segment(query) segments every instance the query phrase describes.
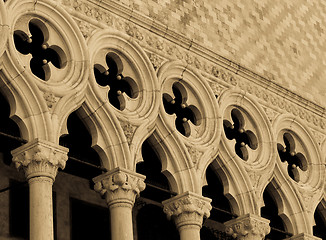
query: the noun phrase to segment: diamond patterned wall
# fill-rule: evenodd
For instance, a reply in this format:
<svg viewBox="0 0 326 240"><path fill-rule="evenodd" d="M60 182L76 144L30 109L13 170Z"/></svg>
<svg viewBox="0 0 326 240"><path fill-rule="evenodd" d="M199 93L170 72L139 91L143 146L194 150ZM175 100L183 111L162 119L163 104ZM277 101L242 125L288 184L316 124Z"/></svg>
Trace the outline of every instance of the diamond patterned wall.
<svg viewBox="0 0 326 240"><path fill-rule="evenodd" d="M248 0L244 1L232 0L123 0L119 1L140 12L165 24L169 27L223 56L228 58L273 81L301 95L326 107L326 61L325 57L326 49L326 2L322 0Z"/></svg>

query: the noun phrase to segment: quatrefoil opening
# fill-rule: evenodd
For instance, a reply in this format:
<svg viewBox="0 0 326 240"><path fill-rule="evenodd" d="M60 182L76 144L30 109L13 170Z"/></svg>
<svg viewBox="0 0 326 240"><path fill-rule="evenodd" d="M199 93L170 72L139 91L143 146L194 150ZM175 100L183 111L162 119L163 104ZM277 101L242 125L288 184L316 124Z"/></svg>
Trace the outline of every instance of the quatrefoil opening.
<svg viewBox="0 0 326 240"><path fill-rule="evenodd" d="M223 122L224 131L226 136L229 140L231 140L235 139L236 143L235 144L235 151L238 156L242 159L246 161L249 159L249 153L247 147L251 148L252 150L256 150L258 147L258 141L256 136L253 132L249 130L245 130L245 120L243 116L239 110L234 108L231 112L231 116L233 123L225 119Z"/></svg>
<svg viewBox="0 0 326 240"><path fill-rule="evenodd" d="M52 63L57 69L61 69L66 66L67 60L66 56L64 52L59 46L53 45L48 45L49 34L48 30L45 25L42 21L35 19L31 19L28 24L29 29L29 33L25 33L24 31L18 30L15 31L13 36L15 45L17 51L24 55L32 54L30 62L30 68L33 74L39 78L46 81L50 79L51 75L51 72L49 64Z"/></svg>
<svg viewBox="0 0 326 240"><path fill-rule="evenodd" d="M289 175L294 181L299 182L300 180L300 176L299 169L302 171L307 171L308 165L307 166L307 161L305 157L302 153L298 152L298 154L295 149L296 149L295 141L293 137L290 133L284 133L283 135L283 139L285 146L285 147L280 143L277 144L277 148L281 162L287 162L288 165L287 170Z"/></svg>
<svg viewBox="0 0 326 240"><path fill-rule="evenodd" d="M120 58L117 54L111 52L106 55L106 67L99 64L94 64L94 72L95 78L98 84L104 87L109 86L108 98L110 103L116 108L120 110L124 110L126 106L126 96L133 99L137 98L139 91L137 84L131 77L123 75L123 64Z"/></svg>
<svg viewBox="0 0 326 240"><path fill-rule="evenodd" d="M180 133L187 137L191 136L191 129L189 121L196 126L201 124L202 115L197 107L193 105L189 105L187 102L188 98L187 92L184 86L180 83L174 83L172 86L172 91L174 96L169 95L171 94L165 93L163 95L163 103L166 113L171 114L169 115L175 114L176 118L175 122L176 128Z"/></svg>

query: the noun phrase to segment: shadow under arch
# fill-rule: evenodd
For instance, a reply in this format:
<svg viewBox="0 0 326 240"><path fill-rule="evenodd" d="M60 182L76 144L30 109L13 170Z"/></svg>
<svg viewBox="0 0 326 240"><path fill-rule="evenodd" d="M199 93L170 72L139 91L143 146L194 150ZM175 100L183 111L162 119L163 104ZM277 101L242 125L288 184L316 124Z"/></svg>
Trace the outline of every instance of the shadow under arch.
<svg viewBox="0 0 326 240"><path fill-rule="evenodd" d="M211 199L212 199L211 206L212 204L212 209L210 213L210 218L206 219L201 230L201 239L216 239L217 235L219 239L232 239L232 237L226 235L225 231L225 227L223 223L237 217L233 212L232 203L234 207L235 203L236 204L233 198L230 194L226 194L225 188L228 184L227 179L224 172L219 168L217 162L213 161L207 168L205 173L207 185L203 186L202 191L202 195Z"/></svg>
<svg viewBox="0 0 326 240"><path fill-rule="evenodd" d="M68 133L61 136L59 140L59 144L65 147L69 148L68 159L64 171L71 174L88 179L91 179L103 173L104 168L101 169L102 163L98 153L92 147L92 137L89 130L88 125L83 122L79 115L78 114L78 110L71 113L67 120L67 127Z"/></svg>
<svg viewBox="0 0 326 240"><path fill-rule="evenodd" d="M136 172L142 174L146 176L145 182L147 185L145 190L140 194L144 194L149 188L153 188L157 190L157 194L162 194L162 197L157 200L160 202L169 198L173 195L177 194L175 191L177 183L173 176L165 167L167 159L166 153L162 146L152 134L151 136L144 141L141 148L141 153L143 161L136 163Z"/></svg>
<svg viewBox="0 0 326 240"><path fill-rule="evenodd" d="M292 226L290 220L284 212L285 207L282 198L278 185L274 178L266 187L263 193L263 197L264 205L261 209L261 216L266 219L270 220L270 225L271 229L270 234L266 235L265 239L284 239L292 236L293 231Z"/></svg>
<svg viewBox="0 0 326 240"><path fill-rule="evenodd" d="M12 157L10 151L18 147L27 142L27 141L21 138L20 128L14 120L10 118L10 114L11 110L10 106L7 100L4 95L0 92L0 113L1 111L0 118L0 151L3 155L3 160L5 164L10 165L12 161Z"/></svg>
<svg viewBox="0 0 326 240"><path fill-rule="evenodd" d="M167 217L163 211L163 206L161 202L178 194L170 190L171 185L166 175L162 171L162 163L161 157L165 156L152 134L151 136L144 141L141 148L141 153L143 161L137 163L136 168L136 172L146 176L145 182L146 186L145 190L140 193L140 198L137 199L133 210L134 214L134 223L135 227L134 230L137 240L148 240L155 239L159 240L168 239L175 240L179 239L178 232L173 222L167 219ZM169 175L169 179L173 179L171 175Z"/></svg>
<svg viewBox="0 0 326 240"><path fill-rule="evenodd" d="M326 239L326 202L325 198L321 200L317 206L315 211L314 214L314 218L315 224L313 227L313 232L314 236L318 237L324 240Z"/></svg>

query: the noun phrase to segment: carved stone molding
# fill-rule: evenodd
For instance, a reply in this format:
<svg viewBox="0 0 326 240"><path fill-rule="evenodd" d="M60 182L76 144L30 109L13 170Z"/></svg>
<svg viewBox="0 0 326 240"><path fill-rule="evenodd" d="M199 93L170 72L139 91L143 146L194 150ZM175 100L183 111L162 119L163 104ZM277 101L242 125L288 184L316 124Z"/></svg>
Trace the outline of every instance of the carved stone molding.
<svg viewBox="0 0 326 240"><path fill-rule="evenodd" d="M177 228L178 228L190 225L195 225L201 228L204 217L208 218L210 216L211 204L210 206L211 199L201 196L191 192L185 192L174 197L170 199L163 201L164 208L163 210L167 215L169 219L172 218L175 222Z"/></svg>
<svg viewBox="0 0 326 240"><path fill-rule="evenodd" d="M196 166L200 160L201 156L202 158L203 152L199 151L199 150L192 146L188 146L186 145L187 148L191 158L194 165Z"/></svg>
<svg viewBox="0 0 326 240"><path fill-rule="evenodd" d="M35 177L44 176L49 177L54 180L57 173L59 166L62 170L65 166L66 162L68 158L67 153L68 153L68 149L59 145L44 140L36 139L16 149L11 152L13 156L13 161L18 169L23 167L27 179Z"/></svg>
<svg viewBox="0 0 326 240"><path fill-rule="evenodd" d="M302 233L297 235L296 235L286 239L287 240L320 240L322 239L308 234Z"/></svg>
<svg viewBox="0 0 326 240"><path fill-rule="evenodd" d="M237 218L224 223L226 227L226 231L228 235L232 235L234 238L244 240L253 240L264 239L266 235L270 232L269 220L262 218L262 217L250 214L246 214Z"/></svg>
<svg viewBox="0 0 326 240"><path fill-rule="evenodd" d="M275 75L268 73L265 77L261 76L240 65L225 58L205 48L198 43L179 34L171 29L167 30L165 25L152 25L152 19L145 18L131 9L127 9L125 5L117 2L102 2L102 7L99 8L93 1L73 0L62 0L63 5L76 11L76 16L80 13L87 17L92 18L94 25L102 26L103 23L118 30L123 31L128 35L136 40L140 45L146 49L159 54L158 57L164 57L170 59L178 59L184 61L185 64L190 66L222 82L230 87L236 87L262 100L262 103L267 106L271 105L281 111L285 111L299 117L315 128L319 127L324 131L326 128L326 121L323 115L324 109L311 101L297 95L289 91L276 83ZM113 14L109 11L104 9L111 9L115 12L119 12L119 16L124 16L124 19L129 19L131 14L133 19L139 24L133 24L128 21ZM157 67L157 60L152 56L151 62ZM191 46L192 54L188 51ZM213 62L206 59L215 59ZM149 26L152 31L148 31ZM259 86L255 83L260 82ZM177 41L178 44L172 43Z"/></svg>
<svg viewBox="0 0 326 240"><path fill-rule="evenodd" d="M98 192L106 198L107 203L110 208L117 207L127 207L132 208L136 198L139 194L139 193L145 189L145 185L144 180L145 180L145 176L131 171L126 169L123 169L118 167L93 179L94 183L95 183L94 190Z"/></svg>
<svg viewBox="0 0 326 240"><path fill-rule="evenodd" d="M44 92L43 96L46 101L47 105L49 109L53 108L57 101L57 100L55 96L52 92Z"/></svg>
<svg viewBox="0 0 326 240"><path fill-rule="evenodd" d="M131 124L127 122L121 122L121 126L123 130L127 140L129 146L131 144L135 130L135 127Z"/></svg>

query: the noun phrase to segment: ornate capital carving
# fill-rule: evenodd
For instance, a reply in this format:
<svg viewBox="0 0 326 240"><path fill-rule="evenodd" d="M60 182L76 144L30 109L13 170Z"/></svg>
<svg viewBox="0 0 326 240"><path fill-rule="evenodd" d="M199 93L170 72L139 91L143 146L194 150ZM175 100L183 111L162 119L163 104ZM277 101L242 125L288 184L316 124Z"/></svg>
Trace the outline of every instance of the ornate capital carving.
<svg viewBox="0 0 326 240"><path fill-rule="evenodd" d="M201 228L204 217L208 218L210 216L211 204L210 206L211 199L203 197L199 195L189 192L185 192L163 202L164 207L163 211L167 214L168 218L173 218L178 229L181 227L189 225L197 225Z"/></svg>
<svg viewBox="0 0 326 240"><path fill-rule="evenodd" d="M250 214L246 214L235 219L229 221L225 223L226 229L227 234L232 235L234 238L244 240L251 240L264 239L266 235L270 232L269 220L266 219L259 216L254 215Z"/></svg>
<svg viewBox="0 0 326 240"><path fill-rule="evenodd" d="M286 239L288 240L320 240L322 239L308 234L302 233L297 235L296 235L289 238Z"/></svg>
<svg viewBox="0 0 326 240"><path fill-rule="evenodd" d="M123 169L118 167L106 173L94 178L93 180L95 184L94 190L98 192L106 198L107 203L110 208L118 206L132 207L135 201L136 196L138 196L140 192L145 189L145 185L144 180L145 180L145 176L131 171L126 169Z"/></svg>
<svg viewBox="0 0 326 240"><path fill-rule="evenodd" d="M65 165L68 158L67 154L69 150L66 148L56 144L44 140L36 139L12 151L13 161L18 169L23 167L27 179L35 177L44 176L49 177L54 180L57 173L59 167L63 169Z"/></svg>

